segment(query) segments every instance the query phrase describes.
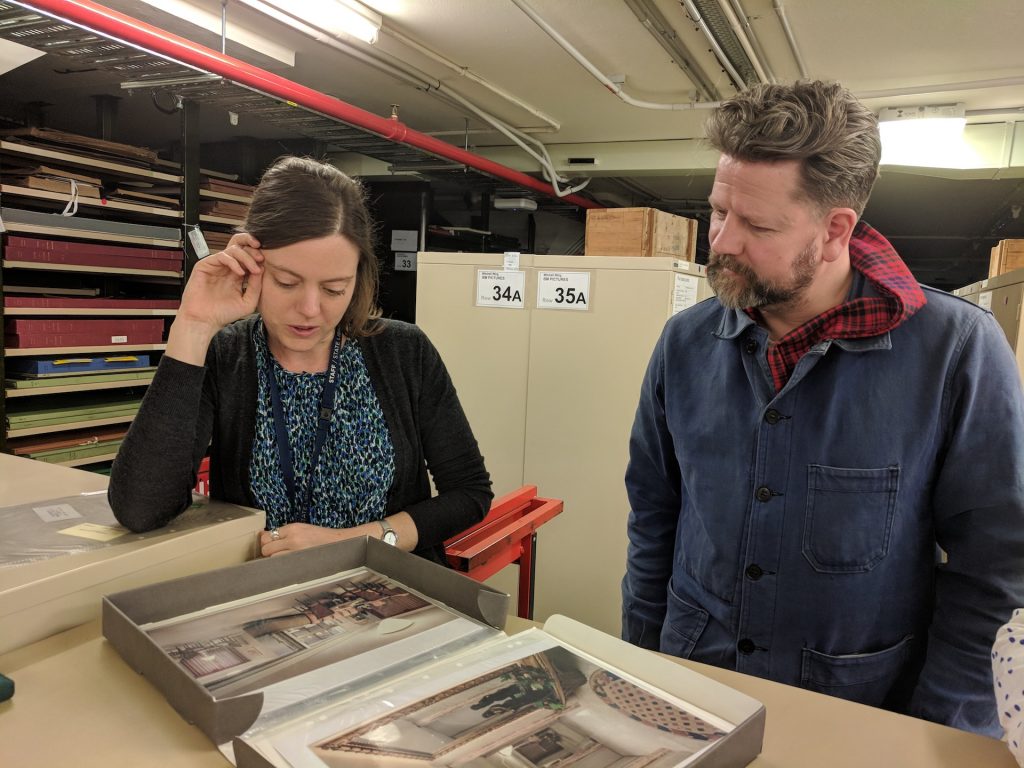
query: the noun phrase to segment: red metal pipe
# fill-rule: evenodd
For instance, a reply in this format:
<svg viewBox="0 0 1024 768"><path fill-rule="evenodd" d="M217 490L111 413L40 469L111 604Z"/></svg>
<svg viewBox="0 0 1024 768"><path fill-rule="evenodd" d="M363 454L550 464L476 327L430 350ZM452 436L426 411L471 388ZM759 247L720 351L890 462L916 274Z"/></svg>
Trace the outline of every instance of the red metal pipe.
<svg viewBox="0 0 1024 768"><path fill-rule="evenodd" d="M362 128L392 141L412 146L583 208L604 207L575 194L558 198L551 185L518 171L411 129L396 119L384 118L345 102L218 52L89 0L16 0L22 5L62 19L72 24L203 71L215 74L263 93Z"/></svg>

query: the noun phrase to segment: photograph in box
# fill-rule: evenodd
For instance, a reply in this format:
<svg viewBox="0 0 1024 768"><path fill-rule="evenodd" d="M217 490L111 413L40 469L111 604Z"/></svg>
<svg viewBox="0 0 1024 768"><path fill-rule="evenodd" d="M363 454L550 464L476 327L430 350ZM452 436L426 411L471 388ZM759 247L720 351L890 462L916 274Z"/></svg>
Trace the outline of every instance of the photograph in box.
<svg viewBox="0 0 1024 768"><path fill-rule="evenodd" d="M338 766L420 765L434 767L502 768L577 764L595 768L630 765L661 768L689 764L736 729L737 724L655 688L534 628L512 637L495 639L453 660L443 661L385 691L335 703L260 736L242 737L274 766L296 768L331 768Z"/></svg>
<svg viewBox="0 0 1024 768"><path fill-rule="evenodd" d="M105 596L103 603L103 634L131 667L146 676L185 720L198 726L215 744L223 744L262 721L286 718L296 708L329 694L343 696L367 689L497 634L508 612L508 596L453 571L367 536L294 552L282 557L267 558ZM157 642L144 627L171 626L174 620L221 612L225 608L250 605L264 599L308 591L316 596L329 591L329 583L349 578L361 570L376 582L383 576L390 586L422 599L444 614L440 620L427 609L381 620L375 630L361 633L367 647L352 654L342 633L339 656L331 657L336 649L329 641L298 652L252 676L260 686L246 693L230 694L223 689L213 692ZM289 610L272 607L262 618L281 618L274 629L280 641L292 645L295 639L282 633L289 619L294 622L301 600ZM378 610L382 612L404 605L404 598ZM276 682L259 679L266 671ZM200 651L195 668L203 671ZM419 616L423 616L423 626L416 626ZM348 636L360 641L360 632ZM393 630L397 639L386 637Z"/></svg>
<svg viewBox="0 0 1024 768"><path fill-rule="evenodd" d="M193 678L218 697L246 693L328 664L378 649L457 619L456 615L430 602L394 581L364 568L271 595L218 607L140 627Z"/></svg>

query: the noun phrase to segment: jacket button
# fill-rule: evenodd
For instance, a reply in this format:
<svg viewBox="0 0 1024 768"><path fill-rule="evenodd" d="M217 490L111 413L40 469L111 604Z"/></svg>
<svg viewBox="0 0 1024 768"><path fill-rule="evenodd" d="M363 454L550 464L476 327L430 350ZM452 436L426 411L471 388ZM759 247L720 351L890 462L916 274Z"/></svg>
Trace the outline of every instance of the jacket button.
<svg viewBox="0 0 1024 768"><path fill-rule="evenodd" d="M740 653L747 655L753 653L756 647L753 641L747 637L738 641L737 648Z"/></svg>
<svg viewBox="0 0 1024 768"><path fill-rule="evenodd" d="M757 489L755 493L756 499L761 502L765 502L769 501L772 497L772 491L766 486L762 486Z"/></svg>
<svg viewBox="0 0 1024 768"><path fill-rule="evenodd" d="M762 569L756 564L751 564L746 568L745 572L748 578L754 581L756 581L760 579L764 573Z"/></svg>
<svg viewBox="0 0 1024 768"><path fill-rule="evenodd" d="M773 409L769 409L765 415L765 420L771 425L775 425L781 420L782 416L777 410Z"/></svg>
<svg viewBox="0 0 1024 768"><path fill-rule="evenodd" d="M748 354L753 355L757 350L758 345L755 340L751 339L746 342L744 347L744 351Z"/></svg>

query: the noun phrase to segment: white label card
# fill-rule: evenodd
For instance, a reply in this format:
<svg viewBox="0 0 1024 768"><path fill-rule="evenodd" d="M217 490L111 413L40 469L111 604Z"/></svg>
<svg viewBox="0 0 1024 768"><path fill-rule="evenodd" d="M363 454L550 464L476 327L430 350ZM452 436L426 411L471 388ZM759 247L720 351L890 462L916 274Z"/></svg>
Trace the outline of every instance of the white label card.
<svg viewBox="0 0 1024 768"><path fill-rule="evenodd" d="M119 526L112 526L86 522L58 531L58 533L98 541L110 541L116 538L126 535L127 531Z"/></svg>
<svg viewBox="0 0 1024 768"><path fill-rule="evenodd" d="M475 306L523 309L525 305L525 273L521 271L510 271L488 270L478 269L477 274Z"/></svg>
<svg viewBox="0 0 1024 768"><path fill-rule="evenodd" d="M111 336L111 344L127 343L129 337L122 335L120 336Z"/></svg>
<svg viewBox="0 0 1024 768"><path fill-rule="evenodd" d="M698 292L698 278L676 273L674 276L674 282L672 300L672 313L673 315L696 304Z"/></svg>
<svg viewBox="0 0 1024 768"><path fill-rule="evenodd" d="M414 251L419 251L419 234L417 230L392 230L391 237L391 245L390 250L404 252Z"/></svg>
<svg viewBox="0 0 1024 768"><path fill-rule="evenodd" d="M591 301L590 280L591 274L586 272L537 271L537 309L567 309L581 311L589 310Z"/></svg>
<svg viewBox="0 0 1024 768"><path fill-rule="evenodd" d="M504 252L503 267L505 271L518 271L520 263L520 252Z"/></svg>
<svg viewBox="0 0 1024 768"><path fill-rule="evenodd" d="M395 271L417 271L417 252L396 252L394 266Z"/></svg>
<svg viewBox="0 0 1024 768"><path fill-rule="evenodd" d="M992 291L982 291L978 297L978 304L982 309L991 310L992 304Z"/></svg>
<svg viewBox="0 0 1024 768"><path fill-rule="evenodd" d="M188 229L188 237L191 242L197 258L200 259L204 258L210 254L209 247L202 232L196 225Z"/></svg>
<svg viewBox="0 0 1024 768"><path fill-rule="evenodd" d="M33 507L33 510L43 522L52 522L80 518L83 516L69 504L57 504L47 506Z"/></svg>

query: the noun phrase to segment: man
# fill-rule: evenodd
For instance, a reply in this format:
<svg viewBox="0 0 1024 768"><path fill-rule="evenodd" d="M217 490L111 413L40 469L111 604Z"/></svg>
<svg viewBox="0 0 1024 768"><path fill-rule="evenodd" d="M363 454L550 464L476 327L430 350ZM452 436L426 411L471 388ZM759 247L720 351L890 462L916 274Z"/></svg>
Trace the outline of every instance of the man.
<svg viewBox="0 0 1024 768"><path fill-rule="evenodd" d="M623 637L638 645L987 734L998 734L989 655L996 629L1024 599L1024 399L1010 348L990 313L948 294L919 286L885 238L859 220L878 172L880 143L875 116L837 84L761 85L723 104L708 121L709 140L721 153L711 196L709 280L718 296L676 316L666 326L649 364L631 438L626 482L631 506L627 571L623 583Z"/></svg>

